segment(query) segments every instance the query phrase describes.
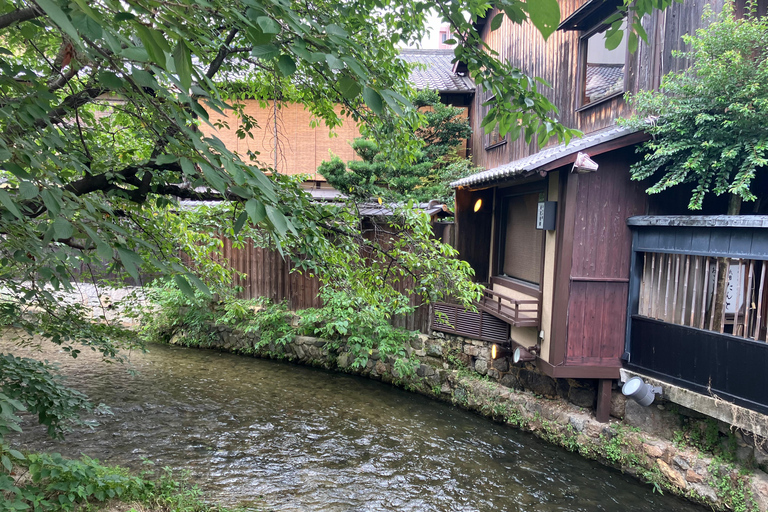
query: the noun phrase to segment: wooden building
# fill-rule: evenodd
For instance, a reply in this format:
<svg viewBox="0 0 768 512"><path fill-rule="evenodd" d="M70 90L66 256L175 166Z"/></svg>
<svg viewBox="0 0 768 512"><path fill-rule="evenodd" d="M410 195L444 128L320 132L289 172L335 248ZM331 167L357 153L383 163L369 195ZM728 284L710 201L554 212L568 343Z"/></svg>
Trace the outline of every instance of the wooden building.
<svg viewBox="0 0 768 512"><path fill-rule="evenodd" d="M257 127L243 138L237 136L243 125L237 116L224 117L210 110L211 121L217 128L201 123L200 130L207 135L215 135L231 150L246 158L249 152L256 154L260 164L274 169L281 174L307 176L307 186L324 190L328 187L325 178L317 172L318 165L334 156L338 156L344 161L360 160L350 143L360 136L359 126L348 116L341 126L331 131L302 105L289 103L276 105L271 100L249 99L244 101L245 106L244 113L257 120ZM400 56L403 60L417 66L411 71L410 80L416 90L437 90L443 103L468 109L472 101L475 89L471 79L453 74L453 50L444 50L403 49Z"/></svg>
<svg viewBox="0 0 768 512"><path fill-rule="evenodd" d="M537 369L554 378L598 378L597 417L604 422L608 417L612 384L634 353L643 351L644 340L635 340L630 349L627 317L636 314L639 285L632 277L642 250L632 247L633 234L627 219L648 214L680 213L686 203L670 194L650 201L644 190L648 185L630 181L629 167L636 157L635 146L647 138L644 133L616 126L616 119L631 114L623 93L658 88L661 76L687 66L672 53L683 48L682 34L692 33L704 23L701 16L708 2L716 11L722 8L723 1L686 0L642 19L649 40L631 54L625 42L609 52L604 45L604 21L622 2L609 0L561 0L562 24L546 43L531 24L517 25L506 19L496 32L483 25L483 39L504 58L530 75L542 77L553 87L543 91L558 108L561 122L584 132L584 137L567 145L552 145L542 148L476 129L471 148L476 163L487 170L453 183L456 190L457 249L476 271L477 278L489 287L475 314L445 303L435 308L446 315L433 318L433 328L526 349L534 355ZM469 110L474 127L480 127L487 95L479 90ZM756 313L748 325L752 333L760 329ZM751 267L752 277L763 275L762 264ZM768 346L763 339L757 351L768 357ZM589 160L597 164L597 170L590 169ZM727 251L715 255L734 257ZM494 18L495 10L485 20ZM764 392L763 405L768 407Z"/></svg>

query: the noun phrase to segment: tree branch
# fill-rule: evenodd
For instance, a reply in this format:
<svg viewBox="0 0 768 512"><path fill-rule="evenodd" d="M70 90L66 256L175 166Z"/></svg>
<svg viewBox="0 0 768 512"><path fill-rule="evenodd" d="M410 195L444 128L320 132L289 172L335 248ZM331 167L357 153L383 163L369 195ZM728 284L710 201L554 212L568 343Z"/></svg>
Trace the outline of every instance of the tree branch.
<svg viewBox="0 0 768 512"><path fill-rule="evenodd" d="M13 11L0 16L0 29L3 29L15 23L19 23L31 20L44 15L44 11L34 4L33 6Z"/></svg>

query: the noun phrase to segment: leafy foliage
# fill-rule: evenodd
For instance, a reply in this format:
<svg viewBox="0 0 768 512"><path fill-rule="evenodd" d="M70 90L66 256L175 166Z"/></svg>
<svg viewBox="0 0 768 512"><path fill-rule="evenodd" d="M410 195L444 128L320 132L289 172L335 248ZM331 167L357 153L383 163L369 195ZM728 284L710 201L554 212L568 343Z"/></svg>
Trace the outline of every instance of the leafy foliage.
<svg viewBox="0 0 768 512"><path fill-rule="evenodd" d="M191 512L222 511L226 509L204 503L202 492L197 487L189 484L187 475L177 479L169 468L165 468L159 473L151 469L142 471L139 476L131 475L124 468L104 466L94 459L84 456L79 460L66 459L59 454L24 454L0 444L0 457L3 461L3 467L0 471L0 494L4 498L0 505L0 511L32 510L36 512L78 510L113 500L146 506L159 511L173 511L182 510Z"/></svg>
<svg viewBox="0 0 768 512"><path fill-rule="evenodd" d="M377 349L382 359L392 355L398 361L406 357L405 346L413 337L415 333L391 326L389 316L374 306L346 293L326 288L321 293L324 306L318 309L314 308L300 311L299 330L305 334L317 336L328 341L329 348L338 349L344 347L353 358L350 366L354 368L365 365L373 349ZM405 306L403 312L410 311Z"/></svg>
<svg viewBox="0 0 768 512"><path fill-rule="evenodd" d="M94 407L83 394L62 384L62 378L54 373L56 368L48 363L26 358L18 358L8 354L0 354L0 406L2 417L0 424L0 443L9 429L20 430L13 409L20 411L26 410L37 415L40 424L47 425L48 433L53 437L61 437L70 424L84 424L79 418L80 411L92 411ZM101 412L108 411L104 407L100 407Z"/></svg>
<svg viewBox="0 0 768 512"><path fill-rule="evenodd" d="M402 162L392 151L384 150L372 139L356 139L351 145L362 160L350 161L346 165L337 157L322 163L318 170L333 187L358 200L369 200L373 198L385 198L389 201L405 201L412 199L418 202L426 202L434 199L451 204L454 194L448 183L476 171L470 160L456 156L457 147L471 135L471 129L466 119L462 117L463 109L442 104L436 91L421 91L415 95L412 102L424 119L424 124L414 133L422 148L413 154L412 162Z"/></svg>
<svg viewBox="0 0 768 512"><path fill-rule="evenodd" d="M683 38L691 51L677 53L677 57L688 59L692 66L687 71L669 74L663 78L660 92L645 91L630 97L630 102L637 110L637 115L629 123L645 129L654 137L639 149L645 154L644 159L632 167L632 179L639 180L655 177L658 181L648 189L647 193L657 193L680 184L693 183L694 188L688 207L694 210L700 209L707 194L733 194L746 201L753 201L757 198L749 188L758 172L764 172L768 163L768 28L768 20L749 15L740 20L734 17L731 4L726 4L723 10L709 26ZM658 116L654 123L647 127L644 119L648 116ZM704 16L714 16L710 10Z"/></svg>

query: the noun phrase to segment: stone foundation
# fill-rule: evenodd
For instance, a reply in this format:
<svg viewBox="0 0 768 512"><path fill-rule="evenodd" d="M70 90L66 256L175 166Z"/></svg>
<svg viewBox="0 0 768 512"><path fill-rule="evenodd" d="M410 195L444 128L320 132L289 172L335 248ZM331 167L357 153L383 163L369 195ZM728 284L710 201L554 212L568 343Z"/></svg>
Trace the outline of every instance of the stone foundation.
<svg viewBox="0 0 768 512"><path fill-rule="evenodd" d="M433 336L418 335L407 351L420 362L413 376L405 376L398 374L393 357L381 358L375 349L364 366L353 368L353 357L343 350L329 350L325 340L300 335L284 347L270 344L258 348L258 334L236 334L226 328L216 327L209 348L288 361L351 373L394 384L462 407L501 422L533 433L553 443L626 472L659 488L707 505L719 510L768 511L768 476L759 468L767 469L768 455L761 439L747 432L730 432L724 423L713 425L711 420L666 403L655 404L646 408L624 398L618 390L613 392L610 423L597 423L592 412L596 399L596 382L551 378L538 371L534 364L512 365L510 359L489 360L489 345L485 342L437 333ZM724 450L742 463L726 462L693 447L689 441L706 439L710 443L723 438L732 445ZM184 344L183 333L171 338L171 343Z"/></svg>

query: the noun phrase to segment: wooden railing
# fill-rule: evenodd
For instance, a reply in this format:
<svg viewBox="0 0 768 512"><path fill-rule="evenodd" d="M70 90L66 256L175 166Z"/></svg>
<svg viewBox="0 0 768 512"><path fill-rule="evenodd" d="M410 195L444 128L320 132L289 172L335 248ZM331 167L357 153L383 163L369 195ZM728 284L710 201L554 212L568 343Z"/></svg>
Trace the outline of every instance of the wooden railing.
<svg viewBox="0 0 768 512"><path fill-rule="evenodd" d="M642 255L643 265L638 307L639 315L671 323L733 335L758 341L766 341L766 326L768 318L768 288L766 276L768 272L768 262L764 260L721 258L680 254L647 252ZM721 271L726 274L726 287L718 292L717 282L722 280Z"/></svg>
<svg viewBox="0 0 768 512"><path fill-rule="evenodd" d="M483 296L478 307L484 311L493 315L516 327L535 327L539 325L539 300L535 299L517 299L496 291L486 288L483 293Z"/></svg>

